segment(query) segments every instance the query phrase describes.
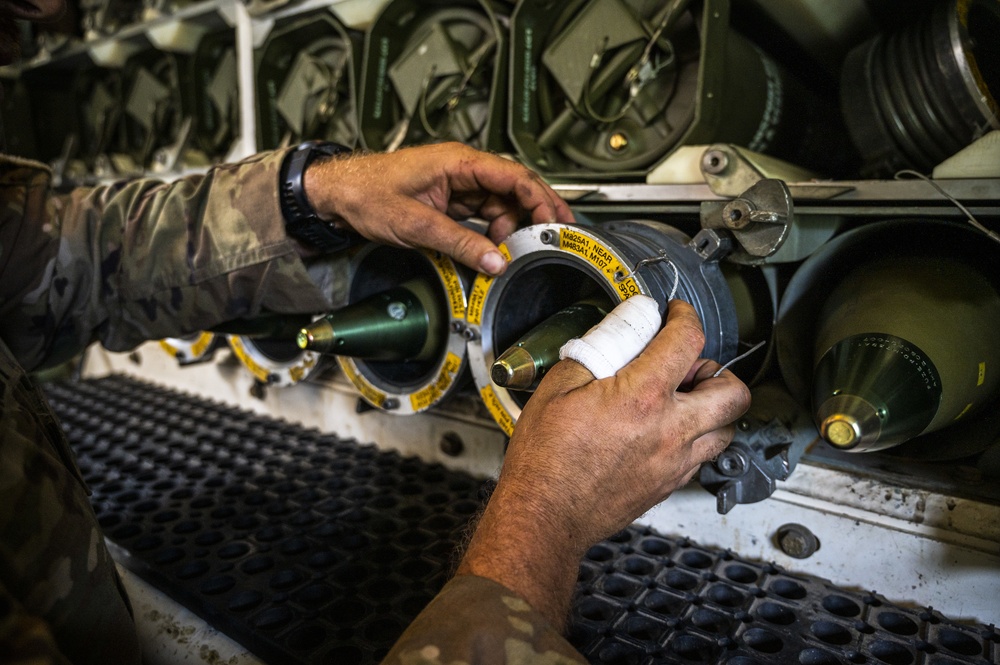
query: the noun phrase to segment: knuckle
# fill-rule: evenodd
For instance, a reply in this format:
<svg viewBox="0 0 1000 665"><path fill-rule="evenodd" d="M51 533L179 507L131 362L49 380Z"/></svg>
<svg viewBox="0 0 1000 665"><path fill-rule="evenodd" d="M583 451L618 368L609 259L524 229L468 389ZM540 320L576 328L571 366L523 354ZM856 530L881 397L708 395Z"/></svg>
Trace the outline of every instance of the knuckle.
<svg viewBox="0 0 1000 665"><path fill-rule="evenodd" d="M752 399L752 395L750 390L742 381L734 382L728 398L719 402L718 411L719 409L718 417L720 421L729 422L741 416L749 409Z"/></svg>
<svg viewBox="0 0 1000 665"><path fill-rule="evenodd" d="M671 311L675 311L682 316L689 316L696 315L694 307L686 301L678 298L679 299L671 300L669 306Z"/></svg>
<svg viewBox="0 0 1000 665"><path fill-rule="evenodd" d="M706 340L705 333L700 325L690 322L684 326L681 332L683 342L690 348L694 348L700 350L704 348Z"/></svg>
<svg viewBox="0 0 1000 665"><path fill-rule="evenodd" d="M736 405L740 416L750 408L752 401L752 394L748 386L741 381L739 385L739 393L738 393Z"/></svg>

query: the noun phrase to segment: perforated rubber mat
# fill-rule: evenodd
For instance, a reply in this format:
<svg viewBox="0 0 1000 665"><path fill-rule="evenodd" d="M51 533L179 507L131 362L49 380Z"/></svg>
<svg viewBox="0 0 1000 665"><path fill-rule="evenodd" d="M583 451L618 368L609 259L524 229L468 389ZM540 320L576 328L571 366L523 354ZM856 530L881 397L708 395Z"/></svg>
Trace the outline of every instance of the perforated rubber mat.
<svg viewBox="0 0 1000 665"><path fill-rule="evenodd" d="M376 663L447 578L455 549L484 495L482 482L471 476L124 377L51 385L48 394L75 448L97 515L109 538L132 553L136 571L266 661L280 663ZM911 665L1000 663L1000 633L994 628L961 626L932 611L897 608L880 597L840 590L819 579L790 573L635 526L592 548L582 562L569 639L594 663L862 664Z"/></svg>

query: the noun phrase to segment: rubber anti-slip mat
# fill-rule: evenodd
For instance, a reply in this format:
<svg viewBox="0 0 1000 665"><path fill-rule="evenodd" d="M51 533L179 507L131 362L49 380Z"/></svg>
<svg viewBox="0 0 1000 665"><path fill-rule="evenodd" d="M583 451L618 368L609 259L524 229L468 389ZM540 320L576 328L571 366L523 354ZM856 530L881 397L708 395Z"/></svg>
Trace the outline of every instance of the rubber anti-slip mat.
<svg viewBox="0 0 1000 665"><path fill-rule="evenodd" d="M121 376L49 386L48 393L76 451L99 519L109 538L133 554L135 571L264 659L276 663L378 663L405 627L445 582L468 522L482 504L483 482L470 475ZM568 636L592 663L864 664L917 665L1000 663L1000 634L994 627L961 625L934 611L897 607L878 596L839 589L820 579L798 575L636 526L590 549L583 563Z"/></svg>

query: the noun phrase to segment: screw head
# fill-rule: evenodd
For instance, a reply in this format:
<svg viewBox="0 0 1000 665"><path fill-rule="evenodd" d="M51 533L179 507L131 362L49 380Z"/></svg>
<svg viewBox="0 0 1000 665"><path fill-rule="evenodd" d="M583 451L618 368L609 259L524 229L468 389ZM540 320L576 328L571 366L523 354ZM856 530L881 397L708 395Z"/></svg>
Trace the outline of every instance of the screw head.
<svg viewBox="0 0 1000 665"><path fill-rule="evenodd" d="M455 457L460 455L464 449L464 443L461 437L456 432L445 432L441 437L439 443L439 447L442 453L450 457Z"/></svg>
<svg viewBox="0 0 1000 665"><path fill-rule="evenodd" d="M725 171L729 164L729 157L724 151L713 149L705 152L702 159L702 170L706 173L717 175Z"/></svg>
<svg viewBox="0 0 1000 665"><path fill-rule="evenodd" d="M403 319L407 316L408 309L405 303L398 301L392 301L387 306L386 310L388 315L393 319L398 321Z"/></svg>
<svg viewBox="0 0 1000 665"><path fill-rule="evenodd" d="M751 220L750 216L754 209L754 207L748 200L737 198L725 205L722 213L725 226L730 229L737 230L744 228L749 225Z"/></svg>
<svg viewBox="0 0 1000 665"><path fill-rule="evenodd" d="M790 523L778 528L775 535L778 545L782 552L793 558L804 559L813 555L820 548L820 543L817 537L806 527L800 524Z"/></svg>
<svg viewBox="0 0 1000 665"><path fill-rule="evenodd" d="M734 477L742 475L746 470L748 466L748 461L741 451L734 449L727 449L722 452L716 460L715 465L722 474L728 477Z"/></svg>

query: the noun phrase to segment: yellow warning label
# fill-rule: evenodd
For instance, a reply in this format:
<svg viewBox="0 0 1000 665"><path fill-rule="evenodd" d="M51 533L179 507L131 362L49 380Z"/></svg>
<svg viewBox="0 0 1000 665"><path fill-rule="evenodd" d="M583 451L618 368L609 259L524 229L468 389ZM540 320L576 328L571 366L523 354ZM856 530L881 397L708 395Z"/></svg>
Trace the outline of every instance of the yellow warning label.
<svg viewBox="0 0 1000 665"><path fill-rule="evenodd" d="M289 368L289 375L293 383L299 383L306 375L307 371L311 369L316 364L316 360L314 356L306 356L300 364L293 366Z"/></svg>
<svg viewBox="0 0 1000 665"><path fill-rule="evenodd" d="M467 314L465 318L468 323L479 326L482 322L482 315L486 297L492 285L494 278L484 273L479 273L474 282L468 300ZM508 262L512 260L510 252L505 243L501 244L498 249Z"/></svg>
<svg viewBox="0 0 1000 665"><path fill-rule="evenodd" d="M192 358L198 358L203 355L214 339L214 334L207 332L203 332L191 347L191 352Z"/></svg>
<svg viewBox="0 0 1000 665"><path fill-rule="evenodd" d="M466 319L470 324L479 325L482 323L482 316L486 297L495 278L481 273L476 278L473 284L469 297Z"/></svg>
<svg viewBox="0 0 1000 665"><path fill-rule="evenodd" d="M958 420L964 416L973 406L973 403L968 403L964 409L954 418L954 420Z"/></svg>
<svg viewBox="0 0 1000 665"><path fill-rule="evenodd" d="M502 405L492 386L485 386L480 392L482 400L494 419L503 431L509 436L513 433L514 427L514 421L511 415Z"/></svg>
<svg viewBox="0 0 1000 665"><path fill-rule="evenodd" d="M340 364L343 370L351 382L358 390L366 401L380 409L388 396L373 386L363 377L357 373L353 364L350 360L345 360Z"/></svg>
<svg viewBox="0 0 1000 665"><path fill-rule="evenodd" d="M441 253L427 252L428 256L441 278L446 290L453 319L465 319L465 297L460 278L451 259Z"/></svg>
<svg viewBox="0 0 1000 665"><path fill-rule="evenodd" d="M978 368L978 374L977 387L981 386L985 383L986 369L986 362L980 362Z"/></svg>
<svg viewBox="0 0 1000 665"><path fill-rule="evenodd" d="M259 380L264 383L269 382L270 372L258 364L248 353L240 338L238 337L230 337L229 340L231 348L247 369Z"/></svg>
<svg viewBox="0 0 1000 665"><path fill-rule="evenodd" d="M461 360L456 354L449 352L436 380L431 384L411 395L410 400L411 406L414 411L422 411L439 401L451 386L461 366Z"/></svg>
<svg viewBox="0 0 1000 665"><path fill-rule="evenodd" d="M624 300L640 293L638 285L632 277L620 281L616 280L630 272L606 247L587 235L571 228L562 228L560 232L560 249L576 254L600 271L616 291L620 299Z"/></svg>
<svg viewBox="0 0 1000 665"><path fill-rule="evenodd" d="M172 356L176 358L178 353L178 349L171 344L165 340L161 340L159 343L161 347L168 353Z"/></svg>

